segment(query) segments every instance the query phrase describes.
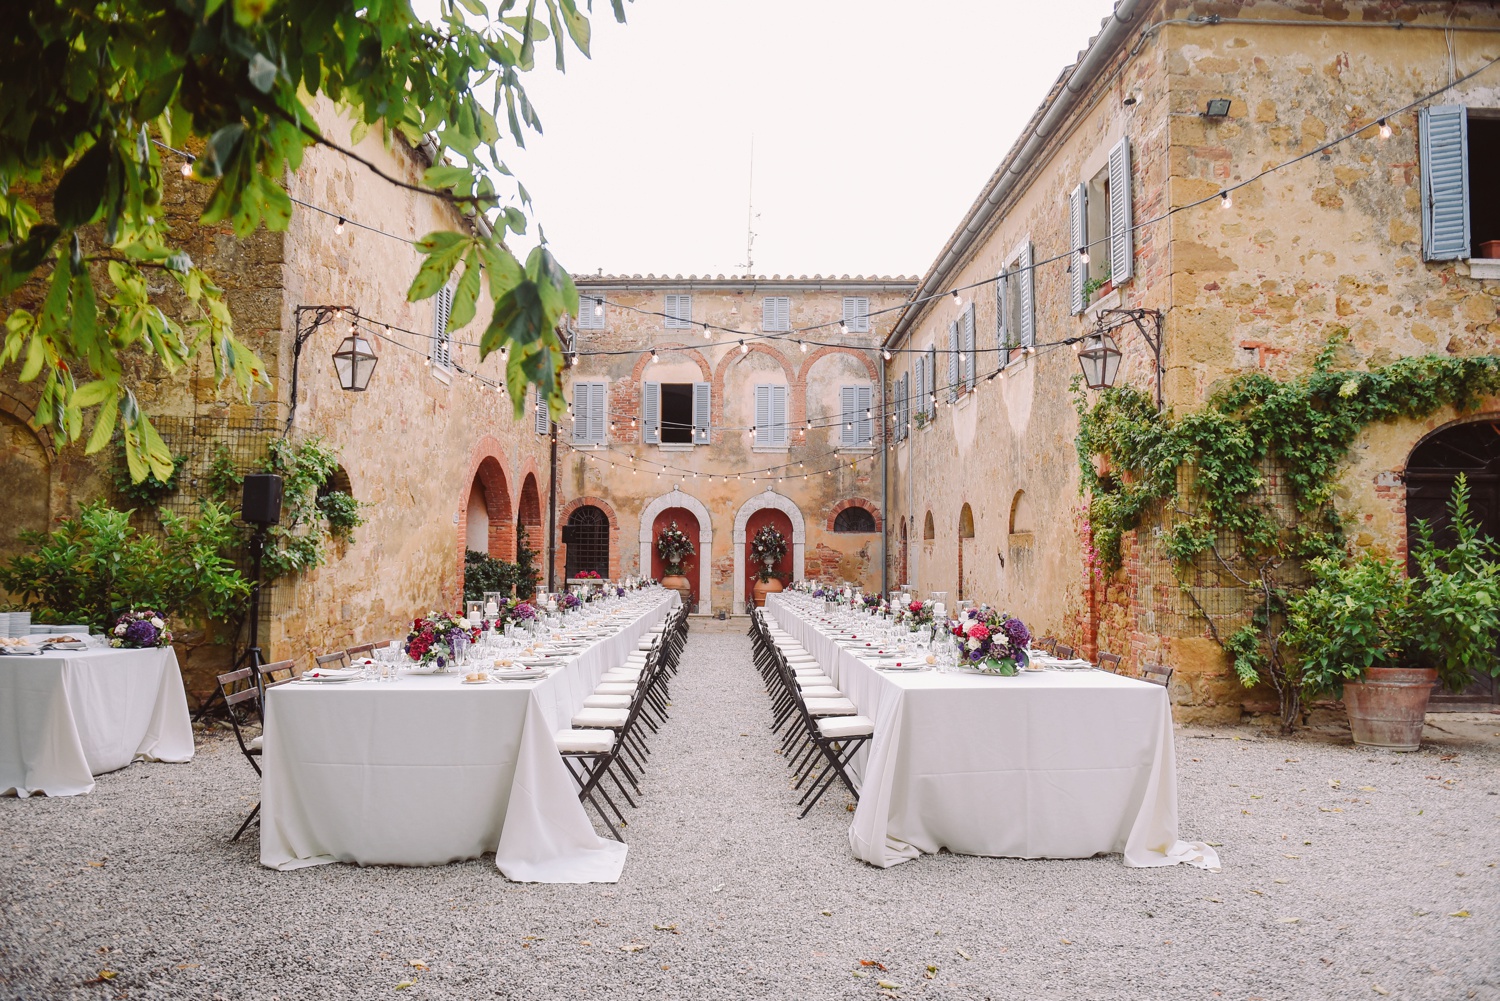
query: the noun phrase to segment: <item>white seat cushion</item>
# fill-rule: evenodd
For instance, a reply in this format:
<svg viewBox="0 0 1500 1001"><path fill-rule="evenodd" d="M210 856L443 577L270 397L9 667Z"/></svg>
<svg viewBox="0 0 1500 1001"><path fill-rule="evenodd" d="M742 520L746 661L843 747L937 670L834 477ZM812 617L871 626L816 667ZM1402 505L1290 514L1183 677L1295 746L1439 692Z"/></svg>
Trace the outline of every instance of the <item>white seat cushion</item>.
<svg viewBox="0 0 1500 1001"><path fill-rule="evenodd" d="M872 735L874 731L873 721L863 715L853 715L818 720L818 728L823 737L832 738Z"/></svg>
<svg viewBox="0 0 1500 1001"><path fill-rule="evenodd" d="M611 682L604 682L597 686L593 694L602 695L633 695L638 687L633 683Z"/></svg>
<svg viewBox="0 0 1500 1001"><path fill-rule="evenodd" d="M857 713L857 708L848 698L809 698L804 700L804 704L810 714L817 716L846 715L853 715Z"/></svg>
<svg viewBox="0 0 1500 1001"><path fill-rule="evenodd" d="M616 681L638 681L642 675L642 671L620 668L607 671L602 677L602 680Z"/></svg>
<svg viewBox="0 0 1500 1001"><path fill-rule="evenodd" d="M586 697L583 703L583 708L595 708L628 709L632 700L630 695L595 694Z"/></svg>
<svg viewBox="0 0 1500 1001"><path fill-rule="evenodd" d="M803 689L834 686L835 682L829 677L822 675L812 675L810 676L799 676L795 679L799 689Z"/></svg>
<svg viewBox="0 0 1500 1001"><path fill-rule="evenodd" d="M800 666L793 667L793 673L799 676L812 675L816 675L825 673L821 667L814 665Z"/></svg>
<svg viewBox="0 0 1500 1001"><path fill-rule="evenodd" d="M262 749L264 739L264 735L253 737L247 744L248 749L252 751L257 751Z"/></svg>
<svg viewBox="0 0 1500 1001"><path fill-rule="evenodd" d="M801 693L804 699L825 698L844 698L845 694L837 688L832 686L822 686L824 687L806 688L801 689Z"/></svg>
<svg viewBox="0 0 1500 1001"><path fill-rule="evenodd" d="M628 711L624 709L608 708L583 708L572 718L572 726L577 727L623 727L628 717Z"/></svg>
<svg viewBox="0 0 1500 1001"><path fill-rule="evenodd" d="M592 753L603 753L612 749L615 742L615 735L610 730L586 730L570 729L557 732L554 737L559 752Z"/></svg>

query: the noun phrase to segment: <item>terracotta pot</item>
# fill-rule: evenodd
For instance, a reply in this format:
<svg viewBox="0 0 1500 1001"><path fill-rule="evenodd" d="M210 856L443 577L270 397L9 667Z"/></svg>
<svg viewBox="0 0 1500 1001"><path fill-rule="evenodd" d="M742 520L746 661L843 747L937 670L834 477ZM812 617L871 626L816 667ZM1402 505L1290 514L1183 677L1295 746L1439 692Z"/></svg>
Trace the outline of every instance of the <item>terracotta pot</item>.
<svg viewBox="0 0 1500 1001"><path fill-rule="evenodd" d="M754 603L756 607L764 607L767 594L780 592L784 589L782 583L778 578L773 578L768 581L757 580L754 586Z"/></svg>
<svg viewBox="0 0 1500 1001"><path fill-rule="evenodd" d="M1485 259L1495 259L1500 258L1500 240L1488 240L1479 243L1480 256Z"/></svg>
<svg viewBox="0 0 1500 1001"><path fill-rule="evenodd" d="M661 585L665 588L679 591L690 588L690 583L685 576L677 575L666 575L661 580Z"/></svg>
<svg viewBox="0 0 1500 1001"><path fill-rule="evenodd" d="M1373 668L1368 670L1364 681L1344 683L1344 700L1355 744L1403 751L1416 751L1420 746L1425 713L1436 677L1436 671L1429 669Z"/></svg>

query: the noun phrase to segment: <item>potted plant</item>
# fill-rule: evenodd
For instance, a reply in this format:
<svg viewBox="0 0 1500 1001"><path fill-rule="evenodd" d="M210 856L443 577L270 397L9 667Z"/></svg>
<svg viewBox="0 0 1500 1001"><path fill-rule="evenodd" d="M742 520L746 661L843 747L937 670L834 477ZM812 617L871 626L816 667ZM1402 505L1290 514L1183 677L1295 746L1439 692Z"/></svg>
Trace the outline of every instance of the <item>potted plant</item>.
<svg viewBox="0 0 1500 1001"><path fill-rule="evenodd" d="M662 587L678 591L685 602L690 600L691 584L685 575L683 562L687 557L696 555L695 548L691 540L677 525L674 519L668 527L664 529L657 539L657 548L664 565L664 573L661 583Z"/></svg>
<svg viewBox="0 0 1500 1001"><path fill-rule="evenodd" d="M1435 683L1457 692L1471 683L1478 670L1500 676L1494 650L1500 637L1500 552L1470 513L1467 478L1458 477L1449 505L1454 544L1446 549L1436 545L1431 525L1418 521L1413 575L1407 577L1399 561L1364 555L1350 564L1323 558L1310 562L1313 585L1287 603L1288 629L1284 637L1300 655L1301 686L1307 695L1327 693L1343 695L1355 743L1397 750L1416 750L1420 744L1426 707Z"/></svg>
<svg viewBox="0 0 1500 1001"><path fill-rule="evenodd" d="M757 579L754 588L754 602L757 607L764 607L766 594L783 591L782 581L776 576L776 567L785 556L787 549L786 537L772 525L768 524L761 527L751 541L750 546L751 560L755 563Z"/></svg>

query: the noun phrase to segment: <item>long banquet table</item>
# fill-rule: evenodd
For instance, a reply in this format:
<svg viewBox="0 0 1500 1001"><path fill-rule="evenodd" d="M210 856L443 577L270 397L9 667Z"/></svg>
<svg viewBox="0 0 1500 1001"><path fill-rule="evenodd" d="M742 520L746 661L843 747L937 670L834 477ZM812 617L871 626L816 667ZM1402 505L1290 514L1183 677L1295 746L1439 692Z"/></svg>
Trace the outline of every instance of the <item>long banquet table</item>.
<svg viewBox="0 0 1500 1001"><path fill-rule="evenodd" d="M563 664L540 681L463 686L460 675L403 676L399 682L290 683L267 690L262 789L261 860L265 866L286 870L341 861L361 864L438 865L495 851L497 867L511 880L542 882L615 882L626 858L627 845L598 836L578 799L576 787L555 747L554 732L567 727L606 669L620 665L646 632L679 603L675 592L661 592L637 609L629 623L576 654L558 658Z"/></svg>
<svg viewBox="0 0 1500 1001"><path fill-rule="evenodd" d="M172 648L96 649L0 658L0 794L66 796L86 794L94 790L94 776L122 768L138 759L183 762L193 759L194 743L183 680Z"/></svg>
<svg viewBox="0 0 1500 1001"><path fill-rule="evenodd" d="M1209 845L1179 841L1172 716L1164 687L1100 671L1028 671L1010 678L939 672L880 672L811 622L812 611L792 597L772 594L765 607L781 628L803 646L876 728L872 741L856 756L852 773L861 790L849 836L855 856L876 866L889 867L944 848L960 854L1030 858L1079 858L1122 852L1126 866L1145 867L1186 863L1217 870L1218 856Z"/></svg>

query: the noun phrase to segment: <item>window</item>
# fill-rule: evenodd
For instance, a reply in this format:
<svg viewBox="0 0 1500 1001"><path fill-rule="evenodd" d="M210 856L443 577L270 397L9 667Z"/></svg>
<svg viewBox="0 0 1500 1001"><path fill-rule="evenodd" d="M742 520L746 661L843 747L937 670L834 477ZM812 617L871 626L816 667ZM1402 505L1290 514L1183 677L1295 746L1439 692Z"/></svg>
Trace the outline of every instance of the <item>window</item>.
<svg viewBox="0 0 1500 1001"><path fill-rule="evenodd" d="M551 424L547 403L539 388L535 392L534 410L535 424L535 432L540 435L545 435L549 433Z"/></svg>
<svg viewBox="0 0 1500 1001"><path fill-rule="evenodd" d="M605 440L606 384L602 382L578 382L573 385L573 442L579 444L603 444Z"/></svg>
<svg viewBox="0 0 1500 1001"><path fill-rule="evenodd" d="M935 529L934 520L931 512L929 509L925 515L923 531L923 538L925 542L931 542L935 540Z"/></svg>
<svg viewBox="0 0 1500 1001"><path fill-rule="evenodd" d="M577 325L578 329L605 329L605 311L606 307L604 297L600 295L580 295Z"/></svg>
<svg viewBox="0 0 1500 1001"><path fill-rule="evenodd" d="M643 408L644 442L650 444L708 444L710 440L710 384L706 382L686 383L667 383L645 382L643 389Z"/></svg>
<svg viewBox="0 0 1500 1001"><path fill-rule="evenodd" d="M770 332L785 332L791 330L790 317L790 297L764 297L762 303L762 330Z"/></svg>
<svg viewBox="0 0 1500 1001"><path fill-rule="evenodd" d="M925 366L926 382L923 404L929 418L935 418L936 414L937 348L935 344L928 347Z"/></svg>
<svg viewBox="0 0 1500 1001"><path fill-rule="evenodd" d="M1106 166L1088 181L1078 185L1069 197L1070 231L1074 248L1070 269L1071 311L1076 314L1083 312L1099 287L1107 281L1119 287L1133 274L1133 215L1131 201L1131 169L1129 139L1123 136L1109 152Z"/></svg>
<svg viewBox="0 0 1500 1001"><path fill-rule="evenodd" d="M448 329L454 295L452 286L444 286L434 297L435 308L433 334L430 346L429 357L433 364L449 369L452 365L451 348L451 339Z"/></svg>
<svg viewBox="0 0 1500 1001"><path fill-rule="evenodd" d="M870 331L869 308L869 297L843 297L842 320L849 332L866 332Z"/></svg>
<svg viewBox="0 0 1500 1001"><path fill-rule="evenodd" d="M1009 522L1009 534L1021 534L1033 532L1033 526L1030 502L1024 491L1018 490L1013 497Z"/></svg>
<svg viewBox="0 0 1500 1001"><path fill-rule="evenodd" d="M958 534L960 539L971 539L975 537L974 521L971 507L966 501L961 508L959 517Z"/></svg>
<svg viewBox="0 0 1500 1001"><path fill-rule="evenodd" d="M1500 250L1491 241L1500 241L1500 191L1488 183L1471 184L1470 165L1494 163L1493 157L1500 152L1500 118L1497 112L1452 104L1425 108L1420 113L1420 155L1422 171L1422 214L1423 254L1426 261L1471 258L1485 260L1500 258Z"/></svg>
<svg viewBox="0 0 1500 1001"><path fill-rule="evenodd" d="M873 533L877 531L873 515L863 507L851 506L839 512L834 521L832 530L836 533Z"/></svg>
<svg viewBox="0 0 1500 1001"><path fill-rule="evenodd" d="M788 442L787 427L787 410L788 388L785 384L760 384L755 386L755 425L754 444L759 447L773 447L786 446Z"/></svg>
<svg viewBox="0 0 1500 1001"><path fill-rule="evenodd" d="M1034 253L1032 244L1028 240L1014 251L1002 270L1000 278L995 284L996 292L998 367L1006 365L1018 348L1033 347L1036 339L1035 326L1033 267Z"/></svg>
<svg viewBox="0 0 1500 1001"><path fill-rule="evenodd" d="M603 577L609 577L610 528L608 518L600 508L590 505L585 505L572 512L564 529L566 550L565 565L565 578L575 579L581 571L593 571Z"/></svg>
<svg viewBox="0 0 1500 1001"><path fill-rule="evenodd" d="M858 447L871 445L873 438L872 401L872 387L868 385L851 385L841 387L840 393L841 407L840 446Z"/></svg>
<svg viewBox="0 0 1500 1001"><path fill-rule="evenodd" d="M892 402L891 411L894 427L893 439L899 442L905 440L909 432L910 411L909 406L909 398L910 372L903 374L892 386Z"/></svg>
<svg viewBox="0 0 1500 1001"><path fill-rule="evenodd" d="M665 307L664 311L667 315L664 326L669 329L685 329L691 327L692 313L692 296L685 294L665 295Z"/></svg>

